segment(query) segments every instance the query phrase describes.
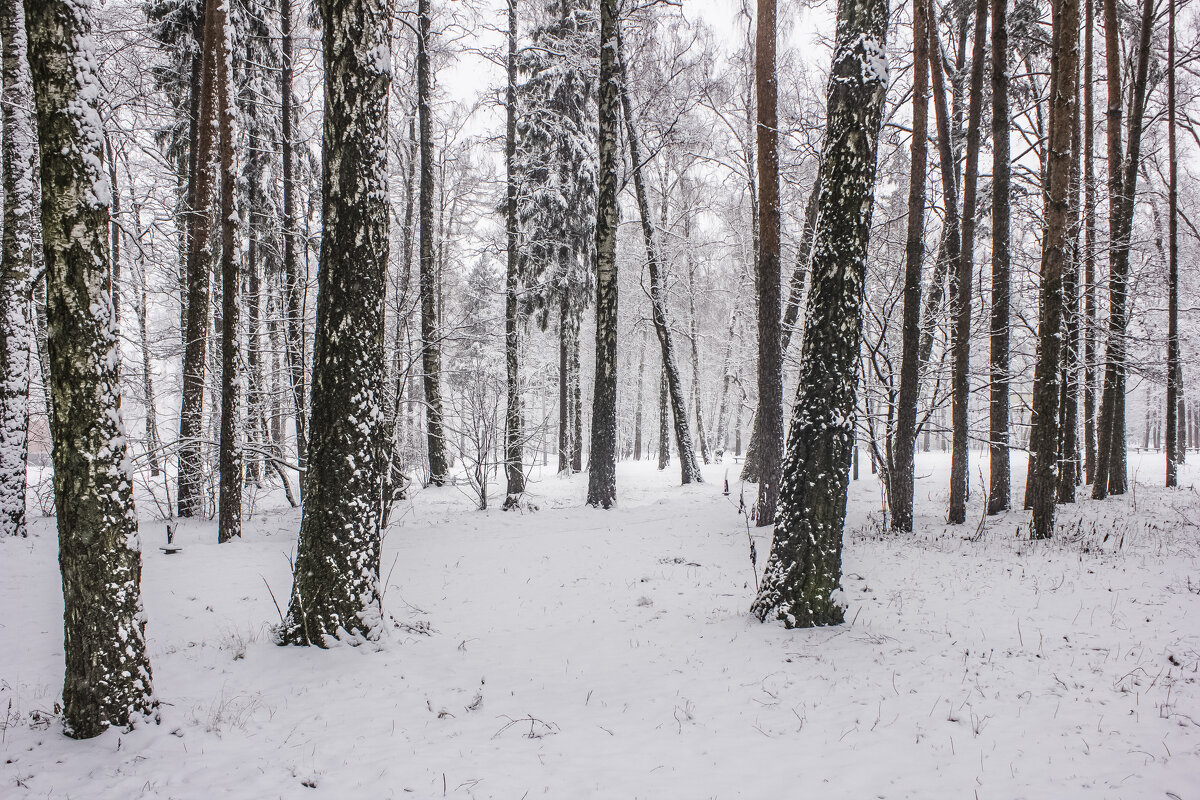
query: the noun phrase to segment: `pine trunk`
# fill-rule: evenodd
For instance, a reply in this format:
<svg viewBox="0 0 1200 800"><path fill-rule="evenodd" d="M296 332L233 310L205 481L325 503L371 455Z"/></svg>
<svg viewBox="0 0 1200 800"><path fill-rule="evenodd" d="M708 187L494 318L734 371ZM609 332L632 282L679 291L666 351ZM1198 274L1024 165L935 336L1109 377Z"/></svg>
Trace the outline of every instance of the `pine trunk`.
<svg viewBox="0 0 1200 800"><path fill-rule="evenodd" d="M759 0L755 46L755 86L757 105L758 234L756 268L756 285L758 297L758 359L757 364L758 408L754 438L758 488L754 517L759 527L773 524L778 501L783 439L780 231L776 54L776 0Z"/></svg>
<svg viewBox="0 0 1200 800"><path fill-rule="evenodd" d="M618 353L617 348L618 302L616 236L619 219L617 200L617 138L620 110L617 82L619 78L617 59L617 15L616 0L600 0L600 59L598 116L599 142L596 240L596 319L595 378L591 435L589 483L587 504L608 509L616 504L617 374Z"/></svg>
<svg viewBox="0 0 1200 800"><path fill-rule="evenodd" d="M0 536L26 536L26 508L29 401L33 343L29 302L33 265L34 207L38 183L35 174L38 149L32 114L32 87L30 81L24 11L21 0L0 0L0 50L3 91L2 117L3 229L0 245Z"/></svg>
<svg viewBox="0 0 1200 800"><path fill-rule="evenodd" d="M383 346L385 285L388 257L387 119L390 75L387 4L384 0L321 0L321 12L325 27L322 46L325 71L321 242L312 401L312 433L307 486L288 615L280 633L280 643L325 646L342 637L373 640L381 635L383 625L379 576L382 479L386 463L384 413L385 375Z"/></svg>
<svg viewBox="0 0 1200 800"><path fill-rule="evenodd" d="M822 156L824 181L820 197L820 221L815 242L799 384L789 433L772 549L752 611L761 620L772 615L790 628L842 623L844 609L837 595L841 572L841 546L854 433L866 261L875 181L877 145L888 79L885 44L888 10L885 0L839 0L837 16L837 36L829 86L826 139Z"/></svg>
<svg viewBox="0 0 1200 800"><path fill-rule="evenodd" d="M1010 359L1011 289L1011 176L1007 0L992 0L992 122L993 144L991 295L990 326L989 481L987 514L997 514L1009 509L1011 504L1010 425Z"/></svg>
<svg viewBox="0 0 1200 800"><path fill-rule="evenodd" d="M1040 270L1040 293L1039 338L1033 390L1028 499L1032 510L1031 538L1046 539L1053 535L1060 466L1059 415L1061 359L1063 348L1063 283L1065 266L1072 257L1069 196L1072 170L1072 140L1076 111L1079 56L1079 0L1059 0L1054 12L1051 59L1049 135L1044 215L1046 222Z"/></svg>
<svg viewBox="0 0 1200 800"><path fill-rule="evenodd" d="M1093 0L1084 0L1085 17L1084 28L1084 52L1082 70L1083 122L1083 203L1084 329L1083 358L1084 368L1083 404L1084 426L1084 456L1085 482L1092 485L1096 466L1096 395L1097 313L1095 265L1096 261L1096 200L1094 166L1093 71Z"/></svg>
<svg viewBox="0 0 1200 800"><path fill-rule="evenodd" d="M108 178L101 172L103 132L96 103L101 94L95 59L90 57L92 22L80 4L65 0L30 0L26 5L28 45L41 149L40 186L54 188L43 193L41 215L46 274L54 480L64 604L65 680L63 690L64 732L75 738L92 738L112 726L127 727L156 708L144 638L145 619L140 600L141 555L123 425L120 417L119 342L112 313L108 240L110 220Z"/></svg>
<svg viewBox="0 0 1200 800"><path fill-rule="evenodd" d="M1143 11L1127 138L1128 153L1122 158L1122 103L1119 30L1115 0L1104 0L1107 81L1109 97L1107 128L1110 205L1109 295L1110 317L1103 387L1098 427L1097 470L1093 487L1093 498L1101 499L1109 494L1124 494L1127 484L1126 426L1125 420L1127 297L1130 247L1147 87L1151 34L1155 3L1151 0L1142 0Z"/></svg>
<svg viewBox="0 0 1200 800"><path fill-rule="evenodd" d="M1175 3L1169 1L1168 32L1168 69L1167 73L1168 93L1168 262L1168 317L1166 423L1166 469L1165 486L1172 487L1178 486L1178 468L1184 448L1181 441L1179 419L1182 376L1179 341L1178 307L1177 174L1176 148Z"/></svg>
<svg viewBox="0 0 1200 800"><path fill-rule="evenodd" d="M952 452L948 522L961 525L966 519L966 506L969 488L969 384L970 324L972 300L973 262L982 103L982 86L985 58L988 0L977 0L975 18L966 132L966 153L963 180L961 238L957 264L951 281L950 302L953 319L951 345L953 358L952 375Z"/></svg>
<svg viewBox="0 0 1200 800"><path fill-rule="evenodd" d="M925 251L924 220L928 154L928 95L929 69L928 4L923 0L916 0L913 10L913 132L911 146L903 296L902 351L896 414L896 424L888 469L888 497L892 531L912 532L913 526L914 465L916 437L917 406L920 392L919 342L923 260Z"/></svg>
<svg viewBox="0 0 1200 800"><path fill-rule="evenodd" d="M1058 502L1063 503L1074 503L1080 474L1078 425L1080 382L1080 326L1079 287L1081 250L1079 238L1081 128L1079 111L1078 78L1075 83L1076 95L1071 126L1070 174L1068 186L1068 225L1069 254L1063 277L1063 341L1060 403L1059 454L1060 469L1058 491Z"/></svg>
<svg viewBox="0 0 1200 800"><path fill-rule="evenodd" d="M202 495L204 466L202 450L205 377L209 355L207 345L210 323L210 281L215 255L214 229L215 207L217 201L219 128L217 95L221 30L219 26L218 8L221 0L207 0L205 10L201 52L199 100L192 203L189 217L186 280L186 317L178 465L177 511L180 517L198 516L202 513L204 504Z"/></svg>

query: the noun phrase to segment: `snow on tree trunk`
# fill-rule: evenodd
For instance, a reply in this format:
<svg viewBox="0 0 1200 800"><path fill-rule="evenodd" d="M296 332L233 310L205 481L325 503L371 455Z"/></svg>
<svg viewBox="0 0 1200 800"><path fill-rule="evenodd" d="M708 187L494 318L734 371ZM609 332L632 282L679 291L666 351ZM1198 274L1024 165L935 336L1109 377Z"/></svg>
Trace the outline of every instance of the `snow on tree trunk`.
<svg viewBox="0 0 1200 800"><path fill-rule="evenodd" d="M1176 104L1175 3L1169 5L1168 28L1168 121L1168 297L1167 389L1166 396L1166 465L1165 486L1174 488L1178 483L1178 468L1185 450L1180 423L1183 385L1180 351L1178 311L1179 288L1178 267L1177 196L1176 121Z"/></svg>
<svg viewBox="0 0 1200 800"><path fill-rule="evenodd" d="M383 633L379 576L382 477L386 458L383 404L385 377L383 345L385 277L388 257L387 122L391 72L385 0L323 0L325 85L324 100L322 240L318 276L318 300L313 371L311 435L305 500L290 604L280 643L325 646L345 637L375 640Z"/></svg>
<svg viewBox="0 0 1200 800"><path fill-rule="evenodd" d="M31 112L32 101L22 0L0 0L0 47L2 51L3 111L3 237L0 246L0 385L0 536L26 536L27 441L32 348L29 294L33 265L33 209L37 192L36 174L37 145Z"/></svg>
<svg viewBox="0 0 1200 800"><path fill-rule="evenodd" d="M650 290L653 322L660 346L681 470L681 483L703 482L695 452L688 421L687 404L675 357L671 327L667 308L665 283L660 264L643 176L643 164L639 136L634 121L623 51L622 38L618 27L616 35L618 51L619 89L627 134L627 141L650 279Z"/></svg>
<svg viewBox="0 0 1200 800"><path fill-rule="evenodd" d="M791 628L842 623L844 609L837 595L841 569L841 545L854 434L866 258L873 200L878 139L888 78L885 43L888 15L886 0L840 0L829 93L818 233L815 240L799 382L782 470L773 544L752 611L761 621L772 615Z"/></svg>
<svg viewBox="0 0 1200 800"><path fill-rule="evenodd" d="M230 44L229 0L215 1L217 18L214 29L216 33L218 131L220 140L219 161L221 180L220 218L221 228L221 250L220 265L222 288L220 335L221 341L221 409L219 443L218 541L224 542L241 536L242 491L243 485L241 444L240 440L243 372L239 334L241 312L239 246L237 233L236 184L232 63Z"/></svg>
<svg viewBox="0 0 1200 800"><path fill-rule="evenodd" d="M294 411L294 424L298 465L304 467L307 462L307 388L305 380L302 291L300 281L297 249L295 156L293 125L296 114L294 107L291 17L291 0L280 0L282 81L281 86L281 130L283 214L282 222L284 297L286 316L284 331L286 343L285 353ZM300 480L302 495L304 480Z"/></svg>
<svg viewBox="0 0 1200 800"><path fill-rule="evenodd" d="M519 261L518 256L519 236L517 206L518 184L515 172L516 140L517 25L516 0L508 0L508 47L507 58L505 163L506 167L506 247L505 328L506 391L505 442L506 497L503 508L507 510L517 506L526 487L522 458L523 441L519 362Z"/></svg>
<svg viewBox="0 0 1200 800"><path fill-rule="evenodd" d="M436 264L433 232L434 176L432 117L432 91L429 53L430 23L429 0L418 0L418 43L416 65L418 102L420 163L419 200L419 246L423 383L426 414L427 449L431 484L441 487L448 478L449 464L443 427L443 407L441 395L441 335L438 330L439 273Z"/></svg>
<svg viewBox="0 0 1200 800"><path fill-rule="evenodd" d="M617 83L619 79L617 59L617 15L616 0L599 0L600 15L599 144L596 243L596 342L589 481L587 504L608 509L616 504L617 416L617 351L618 301L616 238L619 216L617 197L617 138L620 110Z"/></svg>
<svg viewBox="0 0 1200 800"><path fill-rule="evenodd" d="M108 240L110 184L102 165L104 135L97 105L100 93L88 1L82 0L29 0L26 5L28 47L36 104L41 160L43 247L46 272L54 480L64 604L65 678L63 692L64 731L72 738L91 738L113 725L125 727L155 711L140 595L141 557L132 492L132 478L120 408L119 343L112 310Z"/></svg>
<svg viewBox="0 0 1200 800"><path fill-rule="evenodd" d="M1063 283L1065 266L1071 257L1070 192L1072 165L1072 137L1076 112L1079 53L1079 0L1061 0L1055 7L1052 38L1049 136L1044 217L1046 221L1040 271L1040 302L1038 350L1033 389L1028 499L1032 510L1031 538L1046 539L1053 534L1060 466L1059 416L1061 359L1063 350Z"/></svg>
<svg viewBox="0 0 1200 800"><path fill-rule="evenodd" d="M919 348L922 268L925 250L924 230L928 157L928 92L929 74L928 35L928 4L923 0L916 0L913 10L913 54L914 66L913 135L911 145L906 248L903 297L902 349L895 429L888 472L888 496L892 530L910 532L913 524L914 461L916 438L917 407L920 391Z"/></svg>
<svg viewBox="0 0 1200 800"><path fill-rule="evenodd" d="M218 2L211 0L205 7L203 42L201 57L198 117L195 145L194 186L189 220L186 277L186 316L178 464L177 508L180 517L198 516L203 510L202 492L204 467L201 443L204 424L203 413L206 369L209 355L207 345L210 323L210 281L215 258L214 209L217 202L219 160L217 150L219 143L218 98L220 37Z"/></svg>

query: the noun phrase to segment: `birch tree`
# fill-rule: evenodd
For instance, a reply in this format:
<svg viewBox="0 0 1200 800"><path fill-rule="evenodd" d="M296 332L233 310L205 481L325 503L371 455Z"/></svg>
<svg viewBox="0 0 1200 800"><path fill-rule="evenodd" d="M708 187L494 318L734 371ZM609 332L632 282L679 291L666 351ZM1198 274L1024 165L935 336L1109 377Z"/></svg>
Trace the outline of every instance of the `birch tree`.
<svg viewBox="0 0 1200 800"><path fill-rule="evenodd" d="M111 186L103 168L104 133L97 106L101 91L96 69L90 3L80 0L27 0L25 8L40 150L42 245L45 259L54 479L64 604L64 652L63 723L67 736L89 739L112 726L127 727L156 713L140 595L141 557L119 388L119 344L111 302L109 234Z"/></svg>
<svg viewBox="0 0 1200 800"><path fill-rule="evenodd" d="M323 58L325 68L322 189L322 230L312 392L312 422L305 500L288 614L280 633L280 643L323 646L343 637L375 640L383 633L379 581L381 496L386 437L383 403L386 375L383 352L385 278L389 252L387 204L387 137L388 95L391 73L386 0L322 0Z"/></svg>
<svg viewBox="0 0 1200 800"><path fill-rule="evenodd" d="M876 153L888 80L885 40L888 17L887 0L839 0L833 63L830 71L826 138L822 155L822 186L802 350L801 372L783 464L773 544L752 611L761 621L773 616L791 629L842 623L843 609L836 592L840 583L842 539L850 465L855 433L855 417L866 261L876 173Z"/></svg>

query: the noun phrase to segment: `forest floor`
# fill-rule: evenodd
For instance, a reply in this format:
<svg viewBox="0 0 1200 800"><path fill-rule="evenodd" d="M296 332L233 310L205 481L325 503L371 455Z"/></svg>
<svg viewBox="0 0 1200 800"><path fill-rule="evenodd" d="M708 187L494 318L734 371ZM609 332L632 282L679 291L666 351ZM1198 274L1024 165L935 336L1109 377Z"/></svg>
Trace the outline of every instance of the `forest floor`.
<svg viewBox="0 0 1200 800"><path fill-rule="evenodd" d="M918 457L918 531L907 537L881 531L879 486L867 469L851 489L844 569L848 622L836 628L790 631L749 617L755 582L736 482L730 497L721 495L726 466L705 467L705 485L678 487L678 470L628 463L619 467L619 509L605 512L582 507L587 477L537 479L529 498L541 510L476 512L459 488L417 491L386 535L383 563L391 633L383 645L329 650L276 647L271 632L289 592L299 512L276 508L255 514L242 541L217 545L215 523L184 524L177 536L182 553L161 553L162 525L143 507L144 603L161 723L75 742L64 737L54 711L62 680L62 604L53 519L34 518L29 540L0 541L0 797L7 798L615 798L1158 798L1195 799L1200 778L1200 456L1183 473L1184 490L1161 490L1161 455L1133 456L1134 491L1120 498L1062 508L1060 535L1047 543L1030 543L1020 511L980 522L981 493L976 490L967 526L944 525L948 459L934 453ZM770 539L753 528L761 568Z"/></svg>

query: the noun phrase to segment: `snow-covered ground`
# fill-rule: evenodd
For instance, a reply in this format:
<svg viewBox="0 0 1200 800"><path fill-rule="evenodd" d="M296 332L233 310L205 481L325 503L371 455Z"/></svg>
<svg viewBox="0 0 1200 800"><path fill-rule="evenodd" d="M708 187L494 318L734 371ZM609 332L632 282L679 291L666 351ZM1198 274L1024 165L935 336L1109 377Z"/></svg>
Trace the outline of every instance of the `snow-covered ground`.
<svg viewBox="0 0 1200 800"><path fill-rule="evenodd" d="M587 478L541 478L532 489L537 512L478 512L455 487L417 492L384 542L385 605L397 624L385 646L321 650L275 647L269 631L288 595L298 513L278 510L255 516L243 541L217 546L214 523L184 525L179 555L160 553L162 523L143 518L147 637L163 722L86 741L66 740L53 713L62 678L62 607L53 519L36 518L29 540L0 542L0 797L6 798L638 798L1194 798L1200 784L1200 497L1200 467L1187 466L1179 492L1161 490L1161 455L1134 456L1135 491L1121 498L1061 510L1065 532L1047 544L1026 541L1022 512L980 522L977 490L968 526L944 526L947 460L937 454L918 457L918 532L900 537L881 532L878 484L867 474L852 486L844 563L849 623L834 629L790 631L748 617L754 587L745 520L720 489L726 466L706 467L704 486L678 487L676 467L661 474L645 463L620 466L620 509L606 512L581 507ZM761 565L770 542L754 529Z"/></svg>

